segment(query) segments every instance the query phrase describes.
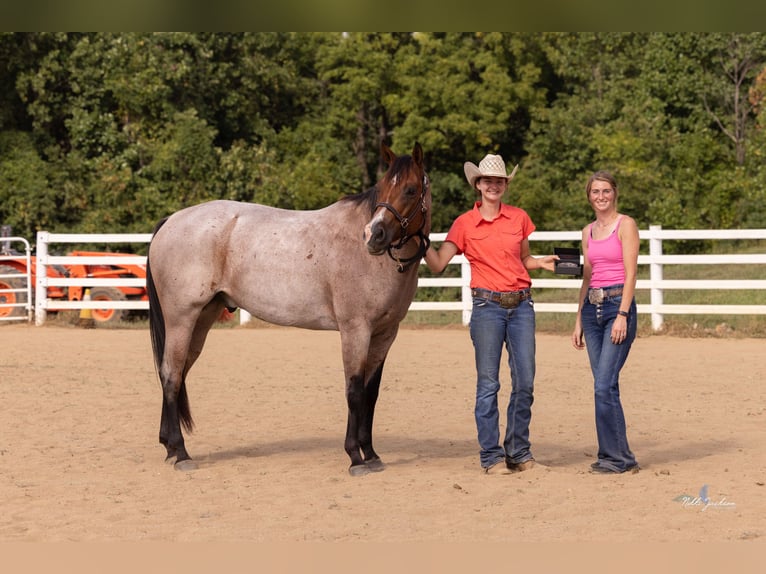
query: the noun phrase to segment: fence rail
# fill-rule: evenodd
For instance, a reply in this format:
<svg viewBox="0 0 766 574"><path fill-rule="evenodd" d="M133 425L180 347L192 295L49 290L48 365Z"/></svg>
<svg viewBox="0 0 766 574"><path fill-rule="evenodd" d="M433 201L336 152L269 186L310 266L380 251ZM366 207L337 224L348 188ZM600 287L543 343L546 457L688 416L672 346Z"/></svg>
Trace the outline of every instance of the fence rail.
<svg viewBox="0 0 766 574"><path fill-rule="evenodd" d="M702 265L731 264L766 265L766 253L754 254L701 254L683 255L663 254L663 242L675 240L766 240L766 229L716 230L664 230L659 226L651 226L646 230L639 230L640 239L649 242L649 253L639 255L638 266L649 266L649 278L637 280L637 290L649 290L650 303L638 305L638 313L651 314L653 329L662 328L665 314L747 314L766 315L766 305L740 305L694 304L670 305L664 303L664 293L669 290L720 290L737 289L766 290L766 280L745 280L663 279L663 268L667 265ZM48 309L113 308L143 310L148 309L147 301L66 301L52 300L47 297L47 286L143 286L143 279L47 278L45 266L83 263L102 264L145 264L146 258L141 256L131 257L120 256L86 257L58 256L50 255L50 244L148 243L152 234L55 234L42 231L38 233L36 249L37 278L35 288L35 321L38 326L44 324ZM470 268L464 256L456 256L449 265L460 265L460 275L456 277L420 277L418 284L419 288L433 288L456 287L461 289L460 301L414 301L409 308L414 311L460 310L464 324L469 323L471 310L470 279ZM530 237L530 242L580 242L581 231L536 231ZM581 280L561 277L533 279L533 289L580 289ZM571 303L554 303L536 302L536 312L576 312L575 293ZM435 233L430 236L433 242L445 241L446 233ZM247 321L248 315L242 312L241 321Z"/></svg>
<svg viewBox="0 0 766 574"><path fill-rule="evenodd" d="M29 270L31 266L31 246L25 238L10 236L3 234L0 246L0 321L31 321L33 316L33 290ZM20 258L23 260L27 273L17 273L7 264ZM20 255L12 253L11 245L21 244L23 251Z"/></svg>
<svg viewBox="0 0 766 574"><path fill-rule="evenodd" d="M43 231L37 233L36 256L35 307L35 324L39 326L45 324L48 310L115 309L148 310L149 306L148 301L138 300L112 301L54 300L49 298L47 291L49 286L67 287L72 286L92 287L97 286L132 286L145 287L145 280L133 278L90 278L48 277L47 267L54 265L146 265L146 256L129 257L122 255L108 256L62 256L50 255L49 245L54 244L104 244L117 243L121 244L148 243L153 234L55 234Z"/></svg>
<svg viewBox="0 0 766 574"><path fill-rule="evenodd" d="M638 255L638 266L649 266L650 279L637 279L637 291L650 290L650 303L637 305L637 313L650 314L653 329L660 330L664 322L664 315L679 314L750 315L766 315L766 305L724 305L716 304L694 305L690 304L670 305L664 303L664 292L668 290L711 290L734 289L766 290L766 280L740 280L736 279L716 280L687 279L665 280L663 276L663 267L667 265L691 264L695 265L746 264L766 265L766 253L754 254L695 254L685 255L663 254L663 241L680 240L766 240L766 229L706 230L664 230L659 226L651 226L646 230L639 230L639 238L649 242L649 254ZM419 287L461 287L461 300L449 302L413 302L410 310L461 310L464 325L470 321L471 308L470 283L470 268L464 256L457 256L449 263L461 266L460 277L419 279ZM581 242L581 231L537 232L530 234L529 242ZM533 289L580 289L581 279L533 279ZM573 303L555 303L535 302L535 312L577 312L576 294L572 296ZM444 241L447 233L440 233L429 236L433 242Z"/></svg>

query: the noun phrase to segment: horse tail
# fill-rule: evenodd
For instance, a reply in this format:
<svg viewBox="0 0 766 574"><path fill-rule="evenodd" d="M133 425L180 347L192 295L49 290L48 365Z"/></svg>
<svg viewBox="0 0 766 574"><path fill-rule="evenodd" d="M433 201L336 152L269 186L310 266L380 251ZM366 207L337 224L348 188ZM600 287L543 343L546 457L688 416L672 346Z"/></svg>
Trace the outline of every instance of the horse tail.
<svg viewBox="0 0 766 574"><path fill-rule="evenodd" d="M165 324L161 306L157 293L156 288L151 270L150 261L151 241L147 250L146 273L146 288L149 301L149 323L151 342L153 350L155 369L159 373L164 356L165 336ZM153 237L166 221L167 218L163 218L155 227L153 231Z"/></svg>
<svg viewBox="0 0 766 574"><path fill-rule="evenodd" d="M151 241L147 251L146 276L146 286L149 303L149 328L156 372L160 372L164 356L166 331L164 317L151 270L149 259L149 253L151 249ZM194 424L190 409L189 401L185 381L185 371L183 371L177 399L178 414L181 423L186 430L192 432ZM157 224L152 232L154 236L167 220L167 216Z"/></svg>

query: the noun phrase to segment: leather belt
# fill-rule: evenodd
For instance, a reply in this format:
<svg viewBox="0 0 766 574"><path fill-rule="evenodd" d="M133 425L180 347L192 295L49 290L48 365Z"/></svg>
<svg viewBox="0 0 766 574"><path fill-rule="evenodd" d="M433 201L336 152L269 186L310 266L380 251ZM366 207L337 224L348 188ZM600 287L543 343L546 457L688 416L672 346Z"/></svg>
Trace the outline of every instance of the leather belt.
<svg viewBox="0 0 766 574"><path fill-rule="evenodd" d="M623 291L623 286L608 288L588 288L588 299L590 303L595 305L602 303L605 298L613 297L622 295Z"/></svg>
<svg viewBox="0 0 766 574"><path fill-rule="evenodd" d="M517 308L521 301L531 298L531 293L529 289L522 290L518 291L500 292L493 291L481 288L473 288L471 291L472 297L479 298L484 298L499 303L502 308Z"/></svg>

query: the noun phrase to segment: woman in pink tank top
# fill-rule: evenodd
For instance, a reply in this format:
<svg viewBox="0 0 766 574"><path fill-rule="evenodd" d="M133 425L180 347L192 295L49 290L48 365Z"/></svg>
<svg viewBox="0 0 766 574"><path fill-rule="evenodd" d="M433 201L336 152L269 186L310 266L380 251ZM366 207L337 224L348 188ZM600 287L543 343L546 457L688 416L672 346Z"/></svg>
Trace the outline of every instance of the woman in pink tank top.
<svg viewBox="0 0 766 574"><path fill-rule="evenodd" d="M582 234L582 247L584 256L583 281L579 294L579 306L571 342L577 350L587 349L589 361L594 379L595 414L598 443L598 460L591 465L591 473L611 473L638 472L639 466L628 444L626 426L619 390L619 374L626 361L637 330L636 305L634 295L636 283L639 236L637 225L631 217L619 213L617 208L618 188L613 176L607 172L599 171L591 176L586 187L587 197L597 219L584 228Z"/></svg>

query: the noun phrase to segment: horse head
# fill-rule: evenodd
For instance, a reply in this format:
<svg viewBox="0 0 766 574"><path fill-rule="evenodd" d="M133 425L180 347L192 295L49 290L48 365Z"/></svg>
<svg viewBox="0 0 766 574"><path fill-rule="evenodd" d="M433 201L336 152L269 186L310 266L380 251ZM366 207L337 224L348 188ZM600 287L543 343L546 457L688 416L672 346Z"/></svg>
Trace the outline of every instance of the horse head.
<svg viewBox="0 0 766 574"><path fill-rule="evenodd" d="M379 255L388 252L391 257L398 262L400 271L422 258L429 244L430 222L430 182L423 166L423 152L420 144L416 142L411 155L396 156L384 143L381 148L382 158L390 166L377 185L377 200L372 218L364 228L364 240L370 254ZM414 255L403 258L397 254L413 237L419 238L419 245Z"/></svg>

